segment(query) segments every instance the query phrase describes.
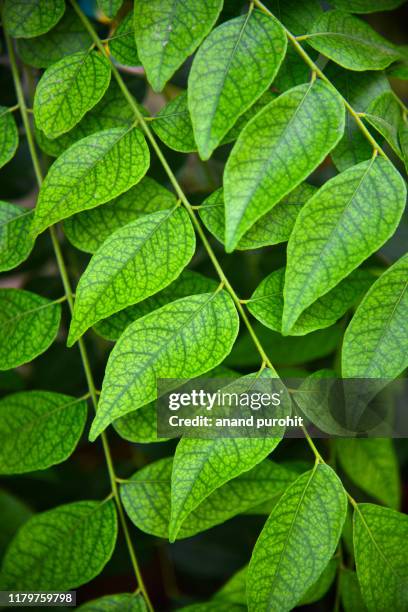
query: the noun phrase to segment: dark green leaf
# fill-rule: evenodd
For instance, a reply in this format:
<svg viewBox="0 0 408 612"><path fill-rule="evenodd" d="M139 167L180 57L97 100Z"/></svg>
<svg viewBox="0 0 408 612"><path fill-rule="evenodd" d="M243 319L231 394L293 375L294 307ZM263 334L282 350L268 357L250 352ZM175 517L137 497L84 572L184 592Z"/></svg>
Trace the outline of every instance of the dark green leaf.
<svg viewBox="0 0 408 612"><path fill-rule="evenodd" d="M272 11L276 18L280 21L295 35L302 35L306 33L321 14L321 8L318 0L303 0L300 2L297 0L265 0L265 5Z"/></svg>
<svg viewBox="0 0 408 612"><path fill-rule="evenodd" d="M399 143L399 128L402 122L402 110L395 94L391 91L387 91L382 94L373 101L369 106L365 114L365 118L387 141L398 156L402 157L401 149Z"/></svg>
<svg viewBox="0 0 408 612"><path fill-rule="evenodd" d="M355 572L346 568L342 568L340 572L340 581L339 585L340 591L341 602L345 612L367 612L367 609L362 598L361 592L357 576Z"/></svg>
<svg viewBox="0 0 408 612"><path fill-rule="evenodd" d="M404 0L332 0L331 4L340 9L346 10L355 13L370 13L378 11L386 11L394 9L404 3Z"/></svg>
<svg viewBox="0 0 408 612"><path fill-rule="evenodd" d="M309 605L322 599L330 588L335 578L339 563L337 558L332 558L315 583L311 585L301 600L298 605Z"/></svg>
<svg viewBox="0 0 408 612"><path fill-rule="evenodd" d="M64 13L65 9L65 0L5 0L3 12L4 24L9 34L16 38L29 38L36 37L48 31L60 20Z"/></svg>
<svg viewBox="0 0 408 612"><path fill-rule="evenodd" d="M18 498L4 490L0 489L0 512L2 519L2 528L0 532L0 557L2 557L9 543L22 524L32 516L32 513L28 506Z"/></svg>

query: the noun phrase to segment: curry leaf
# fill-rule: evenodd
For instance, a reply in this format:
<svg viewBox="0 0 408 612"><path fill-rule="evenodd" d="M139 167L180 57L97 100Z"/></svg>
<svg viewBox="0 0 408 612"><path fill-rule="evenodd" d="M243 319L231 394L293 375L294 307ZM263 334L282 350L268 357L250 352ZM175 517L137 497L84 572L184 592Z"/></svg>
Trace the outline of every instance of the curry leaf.
<svg viewBox="0 0 408 612"><path fill-rule="evenodd" d="M208 159L213 151L219 144L240 115L248 109L251 105L267 88L273 80L285 55L287 42L285 33L278 21L256 10L235 19L224 23L213 31L200 48L193 62L188 84L188 103L199 153L202 159ZM209 64L213 68L208 71Z"/></svg>
<svg viewBox="0 0 408 612"><path fill-rule="evenodd" d="M33 214L31 210L25 209L6 202L0 201L0 271L13 269L28 257L34 245L34 240L30 231Z"/></svg>
<svg viewBox="0 0 408 612"><path fill-rule="evenodd" d="M0 168L9 162L13 158L18 146L19 137L15 120L11 111L7 108L3 106L0 106Z"/></svg>
<svg viewBox="0 0 408 612"><path fill-rule="evenodd" d="M68 346L72 345L84 332L96 322L132 304L142 301L171 283L181 272L193 256L195 249L195 234L188 214L182 207L177 209L161 211L144 216L115 231L102 245L90 261L77 286L75 304L68 340Z"/></svg>
<svg viewBox="0 0 408 612"><path fill-rule="evenodd" d="M3 12L5 26L10 35L17 38L30 38L38 36L48 31L60 20L64 13L65 9L65 0L5 0Z"/></svg>
<svg viewBox="0 0 408 612"><path fill-rule="evenodd" d="M344 106L336 91L321 81L317 80L294 88L286 92L273 101L252 120L242 132L228 160L224 175L224 190L226 221L226 249L229 253L235 248L240 239L250 227L307 177L319 164L337 143L343 133L344 125ZM313 131L309 129L311 123L314 127Z"/></svg>

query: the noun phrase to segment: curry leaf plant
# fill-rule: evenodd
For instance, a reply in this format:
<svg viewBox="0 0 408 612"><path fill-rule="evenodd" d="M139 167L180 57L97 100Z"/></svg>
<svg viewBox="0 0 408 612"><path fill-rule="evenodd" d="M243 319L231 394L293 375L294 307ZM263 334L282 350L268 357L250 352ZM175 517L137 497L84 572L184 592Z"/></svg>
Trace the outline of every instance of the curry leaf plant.
<svg viewBox="0 0 408 612"><path fill-rule="evenodd" d="M408 363L408 255L406 247L406 172L408 165L407 38L401 28L404 12L401 0L239 0L5 0L1 3L0 185L0 591L64 592L76 589L79 610L285 612L306 605L321 610L369 611L408 610L408 521L405 497L408 453L403 439L359 435L335 419L327 403L310 396L315 385L345 379L380 381L385 404L391 403L391 383L404 404ZM228 429L208 435L203 424L220 410L219 403L199 405L199 420L191 421L191 406L166 404L163 389L215 387L229 396L253 392L256 381L279 388L279 415L297 419L299 411L317 426L294 429L285 420L264 434L251 427L261 413L254 408L239 435ZM184 431L163 429L163 409L177 421L187 415Z"/></svg>

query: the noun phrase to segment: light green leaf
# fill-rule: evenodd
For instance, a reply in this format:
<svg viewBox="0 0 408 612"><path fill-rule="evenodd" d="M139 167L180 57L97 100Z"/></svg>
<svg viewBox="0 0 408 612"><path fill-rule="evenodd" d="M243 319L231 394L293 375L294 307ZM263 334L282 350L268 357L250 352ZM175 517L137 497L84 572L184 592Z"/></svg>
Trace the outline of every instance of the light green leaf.
<svg viewBox="0 0 408 612"><path fill-rule="evenodd" d="M282 329L285 334L289 333L301 313L316 300L338 284L391 237L397 227L405 207L406 191L404 180L389 161L378 156L348 169L325 183L303 208L298 216L288 244L284 296L285 301L282 320Z"/></svg>
<svg viewBox="0 0 408 612"><path fill-rule="evenodd" d="M108 595L88 602L79 607L77 611L92 612L147 612L147 606L141 594L122 593L120 594Z"/></svg>
<svg viewBox="0 0 408 612"><path fill-rule="evenodd" d="M382 37L364 21L340 10L335 10L322 13L320 18L315 22L307 37L308 44L338 64L348 69L357 71L374 70L381 70L402 57L396 46Z"/></svg>
<svg viewBox="0 0 408 612"><path fill-rule="evenodd" d="M332 0L331 3L338 8L349 11L353 13L370 13L380 11L388 11L396 8L405 2L403 0Z"/></svg>
<svg viewBox="0 0 408 612"><path fill-rule="evenodd" d="M400 502L400 486L397 460L394 449L392 440L385 438L344 438L336 440L336 454L343 469L350 479L365 492L394 509L398 509Z"/></svg>
<svg viewBox="0 0 408 612"><path fill-rule="evenodd" d="M239 322L237 313L231 298L223 291L214 293L195 295L177 300L135 321L123 333L110 355L107 366L97 415L92 425L90 439L94 440L112 421L156 399L157 395L156 378L191 378L204 373L222 362L231 349L238 333Z"/></svg>
<svg viewBox="0 0 408 612"><path fill-rule="evenodd" d="M19 139L17 127L13 114L8 107L0 106L0 168L9 162L14 156L18 146Z"/></svg>
<svg viewBox="0 0 408 612"><path fill-rule="evenodd" d="M318 0L303 0L300 4L298 0L265 0L265 4L273 13L278 20L282 22L294 35L302 35L306 33L321 14L321 8Z"/></svg>
<svg viewBox="0 0 408 612"><path fill-rule="evenodd" d="M396 378L408 365L408 355L406 349L408 337L408 253L390 267L373 285L360 305L346 331L343 345L342 362L342 373L345 378Z"/></svg>
<svg viewBox="0 0 408 612"><path fill-rule="evenodd" d="M12 369L30 361L47 350L54 340L58 332L61 314L61 308L59 304L30 292L11 288L9 289L0 289L0 370Z"/></svg>
<svg viewBox="0 0 408 612"><path fill-rule="evenodd" d="M178 276L195 253L195 233L188 214L182 207L175 209L156 212L142 217L120 228L110 235L91 259L77 286L74 309L67 344L71 347L83 333L96 322L128 306L143 300L167 286Z"/></svg>
<svg viewBox="0 0 408 612"><path fill-rule="evenodd" d="M194 58L188 81L188 103L199 154L202 159L208 159L236 121L271 84L285 55L287 43L285 32L277 20L258 11L250 10L247 14L225 22L213 31L202 45Z"/></svg>
<svg viewBox="0 0 408 612"><path fill-rule="evenodd" d="M99 574L111 557L116 542L117 532L117 521L114 501L107 502L83 501L63 505L48 511L37 514L24 524L11 543L5 556L0 576L1 587L10 590L41 590L45 591L58 590L63 591L75 588L86 583Z"/></svg>
<svg viewBox="0 0 408 612"><path fill-rule="evenodd" d="M136 2L134 8L134 23L137 48L148 78L149 82L155 91L161 91L166 83L181 65L195 50L204 38L211 30L218 17L223 4L222 0L208 0L204 3L198 3L194 0L149 0L149 2Z"/></svg>
<svg viewBox="0 0 408 612"><path fill-rule="evenodd" d="M286 92L273 101L252 120L242 132L229 157L224 174L224 189L226 220L226 251L231 252L248 229L261 217L270 210L286 195L296 187L319 165L341 137L344 127L344 105L335 90L318 80L312 83L299 86ZM315 126L312 131L310 125Z"/></svg>
<svg viewBox="0 0 408 612"><path fill-rule="evenodd" d="M117 14L123 3L123 0L97 0L97 5L103 12L106 16L112 19Z"/></svg>
<svg viewBox="0 0 408 612"><path fill-rule="evenodd" d="M384 137L398 156L402 157L401 149L399 143L399 128L402 122L402 110L393 91L387 91L373 101L369 106L364 116L367 121Z"/></svg>
<svg viewBox="0 0 408 612"><path fill-rule="evenodd" d="M120 89L115 81L111 81L110 85L108 89L100 102L88 112L78 124L71 130L55 139L50 139L39 129L35 127L35 135L40 148L48 155L55 157L60 155L68 148L79 140L97 132L111 128L123 127L130 128L134 121L134 112L125 99ZM139 110L146 115L145 109L139 105Z"/></svg>
<svg viewBox="0 0 408 612"><path fill-rule="evenodd" d="M21 208L15 205L0 200L0 271L6 271L14 268L27 259L31 252L34 245L34 239L30 231L33 214L32 210Z"/></svg>
<svg viewBox="0 0 408 612"><path fill-rule="evenodd" d="M68 55L78 52L87 50L90 45L89 35L79 18L73 9L67 7L64 15L57 25L48 32L38 37L30 39L18 39L18 52L24 63L37 68L46 68Z"/></svg>
<svg viewBox="0 0 408 612"><path fill-rule="evenodd" d="M17 474L46 468L64 461L72 454L82 434L86 422L87 410L86 401L69 396L45 391L30 391L13 394L0 400L0 474Z"/></svg>
<svg viewBox="0 0 408 612"><path fill-rule="evenodd" d="M329 561L329 562L315 583L311 585L298 604L299 606L309 605L322 599L326 594L330 588L334 580L339 564L338 559L334 558Z"/></svg>
<svg viewBox="0 0 408 612"><path fill-rule="evenodd" d="M114 128L95 133L74 144L57 159L50 169L40 190L33 223L33 231L38 234L51 225L80 211L92 208L111 200L139 182L149 167L149 151L144 137L138 129Z"/></svg>
<svg viewBox="0 0 408 612"><path fill-rule="evenodd" d="M288 240L293 228L297 216L304 203L315 193L316 188L306 183L302 183L280 202L270 211L263 216L246 232L237 245L237 250L247 250L280 243ZM225 212L223 190L219 189L211 194L203 203L199 210L200 217L207 228L220 242L224 243L225 225Z"/></svg>
<svg viewBox="0 0 408 612"><path fill-rule="evenodd" d="M408 548L404 545L408 537L408 517L394 510L372 504L359 504L354 512L354 546L357 575L365 604L370 611L382 612L386 610L406 610L408 606Z"/></svg>
<svg viewBox="0 0 408 612"><path fill-rule="evenodd" d="M65 9L65 0L5 0L4 4L3 13L4 24L6 29L10 35L16 38L30 38L38 36L48 31L60 20L64 13Z"/></svg>
<svg viewBox="0 0 408 612"><path fill-rule="evenodd" d="M290 335L303 335L319 329L331 326L351 308L364 294L373 282L374 278L369 271L361 270L356 270L343 280L335 287L307 308L296 322L291 330ZM285 273L285 267L273 272L263 279L252 295L247 304L249 310L253 316L266 326L281 333L282 325L282 315L284 303L283 296Z"/></svg>
<svg viewBox="0 0 408 612"><path fill-rule="evenodd" d="M340 578L339 585L341 602L345 612L367 612L367 609L362 598L361 592L357 576L355 572L346 568L342 568L340 572Z"/></svg>
<svg viewBox="0 0 408 612"><path fill-rule="evenodd" d="M205 293L217 290L218 283L215 280L207 278L196 272L188 270L184 270L178 278L167 287L158 293L142 301L119 312L104 320L97 323L94 327L95 331L104 338L114 341L118 339L125 328L137 319L177 299L200 293Z"/></svg>
<svg viewBox="0 0 408 612"><path fill-rule="evenodd" d="M222 523L262 502L281 494L296 477L295 473L266 459L249 470L217 488L189 514L181 526L177 539L187 538ZM126 512L135 525L144 532L167 539L169 534L172 465L174 460L169 457L155 462L143 468L131 477L130 481L121 487L121 498Z"/></svg>
<svg viewBox="0 0 408 612"><path fill-rule="evenodd" d="M303 474L288 488L272 511L256 543L249 566L247 579L248 607L251 612L273 611L282 612L291 610L304 595L310 586L315 583L331 558L337 545L346 516L347 506L346 494L338 477L328 465L316 464L312 471Z"/></svg>
<svg viewBox="0 0 408 612"><path fill-rule="evenodd" d="M74 127L90 109L98 103L108 88L111 76L110 63L104 56L94 51L73 53L47 68L37 86L34 98L34 115L36 124L49 138L55 138L68 131Z"/></svg>
<svg viewBox="0 0 408 612"><path fill-rule="evenodd" d="M141 64L137 51L135 40L133 23L134 23L133 11L131 10L119 24L112 35L112 39L109 43L109 48L111 53L115 60L123 65L132 66L137 66Z"/></svg>
<svg viewBox="0 0 408 612"><path fill-rule="evenodd" d="M135 186L106 204L77 214L64 221L64 232L71 243L79 249L89 253L95 253L110 235L120 228L148 214L173 207L176 203L176 198L173 194L154 180L146 176Z"/></svg>

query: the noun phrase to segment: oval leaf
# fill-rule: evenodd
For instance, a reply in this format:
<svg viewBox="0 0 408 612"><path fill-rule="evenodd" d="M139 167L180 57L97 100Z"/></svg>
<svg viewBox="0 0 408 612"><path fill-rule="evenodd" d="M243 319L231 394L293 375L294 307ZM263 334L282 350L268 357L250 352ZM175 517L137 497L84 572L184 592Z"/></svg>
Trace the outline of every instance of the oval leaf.
<svg viewBox="0 0 408 612"><path fill-rule="evenodd" d="M286 195L296 187L319 165L341 137L344 127L344 107L341 99L334 89L319 80L312 83L296 87L283 94L273 101L250 122L242 132L229 157L224 174L224 190L226 221L226 251L231 252L245 233L257 220L271 209Z"/></svg>
<svg viewBox="0 0 408 612"><path fill-rule="evenodd" d="M181 272L193 256L195 249L195 235L188 213L180 207L175 210L161 211L144 216L115 231L102 245L92 258L77 286L74 310L67 343L70 347L84 332L96 322L132 304L142 301L171 283Z"/></svg>
<svg viewBox="0 0 408 612"><path fill-rule="evenodd" d="M405 206L406 188L403 179L390 162L377 156L368 161L348 169L325 183L303 208L298 217L288 244L287 256L288 260L285 279L282 327L283 333L288 334L301 313L316 300L334 287L388 240L397 228Z"/></svg>
<svg viewBox="0 0 408 612"><path fill-rule="evenodd" d="M229 295L222 291L216 293L195 295L177 300L135 321L124 332L109 357L97 414L91 428L90 439L94 440L112 421L148 403L157 397L156 378L192 378L208 371L220 363L230 352L238 332L239 322L235 307Z"/></svg>
<svg viewBox="0 0 408 612"><path fill-rule="evenodd" d="M86 401L65 395L44 391L30 391L13 394L0 400L0 474L15 474L44 469L62 462L72 454L82 434L85 425L87 414Z"/></svg>
<svg viewBox="0 0 408 612"><path fill-rule="evenodd" d="M18 146L19 139L17 127L13 114L7 107L0 106L0 169L13 158Z"/></svg>
<svg viewBox="0 0 408 612"><path fill-rule="evenodd" d="M5 0L3 12L4 23L7 30L10 35L16 38L30 38L38 36L48 31L60 20L64 13L65 9L65 0Z"/></svg>
<svg viewBox="0 0 408 612"><path fill-rule="evenodd" d="M39 234L51 225L78 212L95 207L108 201L126 191L143 177L149 166L149 151L144 137L138 129L114 128L93 134L76 143L58 158L49 171L40 190L33 223L33 231Z"/></svg>
<svg viewBox="0 0 408 612"><path fill-rule="evenodd" d="M327 465L317 464L314 469L301 475L286 491L272 511L256 543L249 566L247 579L248 607L251 612L273 611L280 612L292 610L319 577L334 553L345 521L347 508L347 497L339 479L333 470Z"/></svg>
<svg viewBox="0 0 408 612"><path fill-rule="evenodd" d="M27 259L31 252L34 245L34 239L31 233L31 224L34 212L0 200L0 271L11 270Z"/></svg>
<svg viewBox="0 0 408 612"><path fill-rule="evenodd" d="M277 20L253 9L246 14L224 23L213 31L202 45L194 58L188 81L188 103L199 153L202 159L208 159L236 121L271 84L285 55L287 42L285 32Z"/></svg>

